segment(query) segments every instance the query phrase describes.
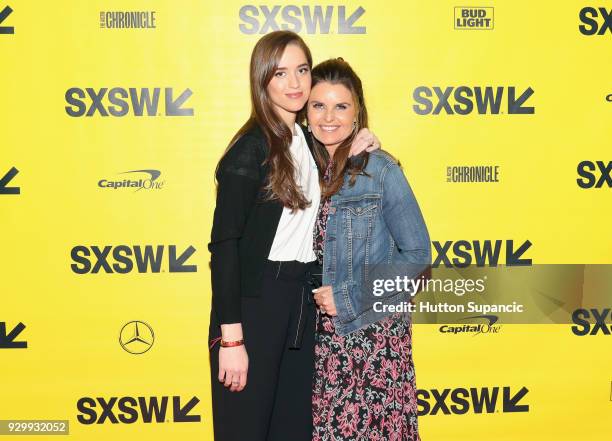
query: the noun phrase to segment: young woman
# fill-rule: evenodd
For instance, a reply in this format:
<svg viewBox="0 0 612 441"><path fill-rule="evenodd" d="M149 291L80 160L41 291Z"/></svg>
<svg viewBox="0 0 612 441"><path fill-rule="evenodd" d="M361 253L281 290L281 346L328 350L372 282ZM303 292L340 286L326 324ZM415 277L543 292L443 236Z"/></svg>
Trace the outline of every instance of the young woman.
<svg viewBox="0 0 612 441"><path fill-rule="evenodd" d="M309 129L316 140L314 148L316 161L323 176L321 205L315 229L315 250L319 263L323 266L321 287L316 290L315 299L320 311L315 352L315 377L313 395L313 441L364 440L418 440L416 388L412 356L411 325L408 316L381 312L373 307L376 301L392 304L405 299L405 293L394 294L385 298L375 297L364 289L368 269L377 264L407 264L411 277L417 277L432 263L429 236L417 202L400 167L392 157L381 151L365 153L357 160L349 159L349 147L358 130L367 126L368 118L360 79L346 62L337 58L320 64L312 70L313 85L307 109Z"/></svg>
<svg viewBox="0 0 612 441"><path fill-rule="evenodd" d="M320 195L318 171L302 129L296 122L297 115L303 108L310 94L312 58L309 49L297 34L286 31L277 31L262 37L253 50L250 66L251 116L234 137L217 167L217 197L210 243L213 298L209 333L215 441L310 441L312 433L311 397L314 362L314 335L315 307L310 294L309 271L315 258L312 242ZM377 142L369 132L363 131L352 145L356 152L377 147Z"/></svg>

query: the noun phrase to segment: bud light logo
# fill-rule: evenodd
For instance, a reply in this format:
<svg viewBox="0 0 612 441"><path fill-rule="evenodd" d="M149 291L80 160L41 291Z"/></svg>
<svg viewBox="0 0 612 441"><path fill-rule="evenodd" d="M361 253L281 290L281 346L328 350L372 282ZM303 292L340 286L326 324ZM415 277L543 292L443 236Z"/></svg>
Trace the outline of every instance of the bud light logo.
<svg viewBox="0 0 612 441"><path fill-rule="evenodd" d="M461 30L494 30L494 7L454 7L454 29Z"/></svg>

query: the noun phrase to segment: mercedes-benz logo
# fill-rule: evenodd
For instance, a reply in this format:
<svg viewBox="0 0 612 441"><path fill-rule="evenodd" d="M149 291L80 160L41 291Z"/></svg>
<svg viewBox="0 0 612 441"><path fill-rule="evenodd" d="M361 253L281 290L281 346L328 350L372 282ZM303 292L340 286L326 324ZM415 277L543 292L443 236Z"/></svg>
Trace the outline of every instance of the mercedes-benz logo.
<svg viewBox="0 0 612 441"><path fill-rule="evenodd" d="M154 342L154 333L151 327L146 323L142 321L130 321L123 326L120 332L119 339L119 343L124 350L132 354L141 354L147 352L152 346Z"/></svg>

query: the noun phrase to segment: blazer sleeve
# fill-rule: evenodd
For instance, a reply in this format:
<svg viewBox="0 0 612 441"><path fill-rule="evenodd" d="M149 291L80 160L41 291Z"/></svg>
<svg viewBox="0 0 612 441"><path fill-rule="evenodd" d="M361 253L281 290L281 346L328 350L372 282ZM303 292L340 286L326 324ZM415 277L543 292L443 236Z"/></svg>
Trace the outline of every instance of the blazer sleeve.
<svg viewBox="0 0 612 441"><path fill-rule="evenodd" d="M240 261L238 247L239 241L242 236L249 214L257 198L261 184L259 153L259 141L249 136L242 136L230 149L221 160L216 175L218 183L211 238L208 248L211 254L212 307L220 324L241 323Z"/></svg>

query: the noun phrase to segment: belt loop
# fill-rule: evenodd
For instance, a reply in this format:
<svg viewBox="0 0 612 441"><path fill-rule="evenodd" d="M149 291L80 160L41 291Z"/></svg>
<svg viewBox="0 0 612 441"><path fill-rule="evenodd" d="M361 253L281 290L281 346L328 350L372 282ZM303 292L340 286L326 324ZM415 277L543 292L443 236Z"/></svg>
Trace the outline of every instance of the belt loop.
<svg viewBox="0 0 612 441"><path fill-rule="evenodd" d="M276 279L278 279L281 268L282 261L277 262L279 263L277 272L276 277Z"/></svg>

